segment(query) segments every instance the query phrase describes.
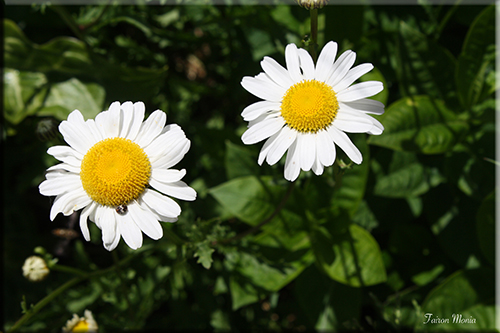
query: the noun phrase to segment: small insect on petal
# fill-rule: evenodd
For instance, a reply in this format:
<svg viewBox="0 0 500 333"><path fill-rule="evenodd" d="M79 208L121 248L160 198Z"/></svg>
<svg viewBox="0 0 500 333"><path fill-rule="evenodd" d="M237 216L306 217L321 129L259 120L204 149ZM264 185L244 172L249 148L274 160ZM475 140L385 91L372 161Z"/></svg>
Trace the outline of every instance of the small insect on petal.
<svg viewBox="0 0 500 333"><path fill-rule="evenodd" d="M125 215L127 213L128 209L127 205L122 204L122 205L117 206L116 208L116 212L120 215Z"/></svg>

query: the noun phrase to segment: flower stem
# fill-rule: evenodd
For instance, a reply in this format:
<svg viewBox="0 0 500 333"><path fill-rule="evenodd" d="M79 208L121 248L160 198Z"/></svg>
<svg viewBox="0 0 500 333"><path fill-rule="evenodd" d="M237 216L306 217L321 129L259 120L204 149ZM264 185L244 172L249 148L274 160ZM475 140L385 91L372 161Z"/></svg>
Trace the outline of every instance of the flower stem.
<svg viewBox="0 0 500 333"><path fill-rule="evenodd" d="M286 203L292 192L296 182L291 182L283 198L279 204L270 216L261 222L257 225L245 231L230 238L219 241L218 243L226 244L243 238L258 231L261 227L270 222L284 207Z"/></svg>
<svg viewBox="0 0 500 333"><path fill-rule="evenodd" d="M309 45L309 51L315 63L317 59L317 52L316 50L317 46L318 24L318 10L319 9L315 8L310 9L311 32L311 37Z"/></svg>
<svg viewBox="0 0 500 333"><path fill-rule="evenodd" d="M56 264L57 270L62 271L69 272L71 271L76 274L77 270L80 276L72 279L68 281L64 284L59 287L41 300L24 314L11 328L5 331L8 332L13 332L17 330L54 299L68 289L77 284L87 279L107 274L115 270L129 261L140 253L145 251L139 251L130 255L118 262L114 265L110 267L101 270L88 273L81 275L82 271L74 269L68 270L67 268L61 269L62 266ZM149 249L149 248L144 247L144 250Z"/></svg>
<svg viewBox="0 0 500 333"><path fill-rule="evenodd" d="M51 265L50 269L56 271L68 273L79 276L84 276L88 273L82 270L81 270L71 267L63 265L56 264L52 266Z"/></svg>

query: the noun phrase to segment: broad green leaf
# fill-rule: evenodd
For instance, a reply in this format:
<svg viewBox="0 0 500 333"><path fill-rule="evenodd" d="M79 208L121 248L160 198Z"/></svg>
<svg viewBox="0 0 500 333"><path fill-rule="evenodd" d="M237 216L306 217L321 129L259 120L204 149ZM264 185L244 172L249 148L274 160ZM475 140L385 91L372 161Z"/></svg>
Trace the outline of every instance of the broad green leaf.
<svg viewBox="0 0 500 333"><path fill-rule="evenodd" d="M353 142L358 148L363 155L363 162L359 165L355 165L340 172L342 173L340 177L335 178L339 181L334 187L334 192L331 201L331 206L333 211L336 212L343 210L347 211L351 217L354 215L358 208L358 207L364 196L369 169L369 150L366 141L366 136L362 135L355 135L353 138ZM337 154L341 154L339 152L340 148L337 147ZM338 169L333 171L338 173Z"/></svg>
<svg viewBox="0 0 500 333"><path fill-rule="evenodd" d="M428 191L432 187L436 186L444 180L436 168L425 167L417 158L415 154L395 151L393 154L393 159L389 168L389 172L385 175L378 177L374 189L374 194L385 197L394 198L398 198L413 197L421 195Z"/></svg>
<svg viewBox="0 0 500 333"><path fill-rule="evenodd" d="M418 330L446 330L461 331L465 329L476 330L480 328L491 330L495 327L491 309L494 303L494 271L485 268L470 270L458 271L450 276L428 294L421 307L422 316L421 320L417 320L415 328ZM454 315L466 319L475 319L474 323L453 323ZM448 323L430 323L424 324L428 318L437 318L448 319ZM429 316L425 317L425 314L432 314Z"/></svg>
<svg viewBox="0 0 500 333"><path fill-rule="evenodd" d="M294 290L299 304L302 310L310 321L315 330L324 331L335 331L355 328L360 316L361 304L361 290L333 281L323 274L320 273L315 266L310 266L296 279Z"/></svg>
<svg viewBox="0 0 500 333"><path fill-rule="evenodd" d="M386 273L379 246L376 241L366 230L352 223L349 227L331 233L325 228L321 226L314 229L310 234L312 247L313 248L317 263L321 266L327 275L334 280L355 287L368 286L378 284L386 281Z"/></svg>
<svg viewBox="0 0 500 333"><path fill-rule="evenodd" d="M70 79L70 80L52 85L50 89L47 97L43 105L39 110L37 114L41 116L52 116L60 120L65 120L71 111L78 109L86 119L94 118L99 112L103 111L105 92L101 86L93 83L88 84L84 84L80 81L76 79Z"/></svg>
<svg viewBox="0 0 500 333"><path fill-rule="evenodd" d="M478 211L476 219L476 227L479 245L480 248L483 254L489 262L493 265L495 264L495 193L493 192L484 199Z"/></svg>
<svg viewBox="0 0 500 333"><path fill-rule="evenodd" d="M256 225L270 215L276 207L279 198L281 198L282 188L272 184L272 177L262 177L258 178L253 176L247 176L234 179L219 185L209 190L209 193L223 206L235 216L242 221L251 225Z"/></svg>
<svg viewBox="0 0 500 333"><path fill-rule="evenodd" d="M236 271L247 278L255 286L267 291L276 292L292 281L308 266L315 260L311 250L304 249L293 252L277 248L263 248L262 252L253 254L245 252L241 252L234 263Z"/></svg>
<svg viewBox="0 0 500 333"><path fill-rule="evenodd" d="M427 96L405 97L390 105L382 116L377 119L384 125L385 129L382 135L376 136L371 136L368 141L369 143L395 150L402 151L409 151L427 154L436 154L443 153L451 149L456 143L460 141L468 129L467 123L456 115L446 107L442 101L433 99Z"/></svg>
<svg viewBox="0 0 500 333"><path fill-rule="evenodd" d="M46 77L43 73L33 72L21 72L7 67L4 71L4 116L11 124L19 124L25 117L35 113L45 97L47 89L45 87L47 83Z"/></svg>
<svg viewBox="0 0 500 333"><path fill-rule="evenodd" d="M210 269L211 265L213 261L212 256L212 254L215 250L209 246L208 242L206 241L196 244L197 248L194 254L194 257L198 257L197 263L201 263L205 269Z"/></svg>
<svg viewBox="0 0 500 333"><path fill-rule="evenodd" d="M495 59L494 55L495 33L495 6L492 5L486 8L475 20L471 26L466 37L462 51L458 58L458 64L456 70L456 80L459 97L464 107L468 109L478 102L484 87L485 81L494 64ZM491 94L494 89L488 88Z"/></svg>
<svg viewBox="0 0 500 333"><path fill-rule="evenodd" d="M229 286L231 294L232 304L232 311L236 310L246 305L251 304L256 302L264 296L264 294L259 292L254 286L245 279L233 273L230 277Z"/></svg>
<svg viewBox="0 0 500 333"><path fill-rule="evenodd" d="M254 175L258 174L259 168L255 158L249 149L243 146L235 144L228 140L225 141L226 145L225 164L227 176L228 179L238 178L238 177Z"/></svg>
<svg viewBox="0 0 500 333"><path fill-rule="evenodd" d="M398 76L400 77L401 85L405 96L427 95L433 98L444 100L448 100L453 92L454 88L453 84L455 65L455 60L449 51L422 33L403 21L401 21L399 29L400 37L399 50L400 63Z"/></svg>

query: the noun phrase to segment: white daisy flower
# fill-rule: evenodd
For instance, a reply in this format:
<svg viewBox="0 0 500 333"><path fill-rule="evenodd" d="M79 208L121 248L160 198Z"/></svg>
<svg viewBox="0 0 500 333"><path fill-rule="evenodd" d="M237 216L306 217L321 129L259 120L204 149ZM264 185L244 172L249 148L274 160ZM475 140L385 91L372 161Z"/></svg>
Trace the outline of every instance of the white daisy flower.
<svg viewBox="0 0 500 333"><path fill-rule="evenodd" d="M46 180L39 185L40 194L48 196L56 196L50 214L52 221L60 211L67 216L83 207L80 217L80 227L86 241L90 240L87 218L94 222L102 231L102 239L105 248L110 251L117 247L121 236L130 248L137 249L142 246L142 232L151 238L156 240L162 237L163 231L159 221L175 222L182 211L180 207L171 197L191 201L196 199L196 192L181 180L186 173L185 169L179 170L169 169L180 161L190 148L190 142L177 124L166 125L166 114L160 110L154 111L144 123L145 103L113 102L107 111L102 112L93 119L85 121L80 111L75 110L60 124L59 129L69 146L56 146L49 148L48 153L63 162L47 169Z"/></svg>
<svg viewBox="0 0 500 333"><path fill-rule="evenodd" d="M62 329L63 332L70 332L77 333L89 332L96 333L98 330L98 325L93 316L91 310L84 310L84 317L80 317L74 313L72 319L68 320L65 325Z"/></svg>
<svg viewBox="0 0 500 333"><path fill-rule="evenodd" d="M259 166L265 160L271 165L277 163L287 150L284 175L287 180L294 181L298 176L301 169L305 171L313 170L316 175L321 175L325 166L330 166L334 163L336 155L335 145L339 146L354 163L361 164L362 154L344 132L380 135L384 129L381 123L367 114L384 114L384 104L368 98L383 90L383 83L376 81L368 81L352 85L359 78L373 68L372 64L367 63L351 68L355 61L356 54L349 50L345 52L335 61L337 50L337 43L329 42L323 49L315 66L312 58L306 50L297 48L293 43L286 46L285 55L287 70L270 57L264 57L261 64L264 71L256 76L243 78L241 84L246 90L263 100L247 106L241 113L245 121L249 121L248 128L242 136L242 141L247 145L254 144L267 139L258 157Z"/></svg>

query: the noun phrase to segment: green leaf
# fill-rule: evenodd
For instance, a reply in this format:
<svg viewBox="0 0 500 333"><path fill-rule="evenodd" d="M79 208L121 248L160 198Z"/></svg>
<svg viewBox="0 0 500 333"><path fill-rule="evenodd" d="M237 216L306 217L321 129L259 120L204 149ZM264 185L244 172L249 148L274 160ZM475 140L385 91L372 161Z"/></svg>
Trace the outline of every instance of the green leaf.
<svg viewBox="0 0 500 333"><path fill-rule="evenodd" d="M52 85L45 102L38 112L39 116L52 116L60 120L65 120L71 111L78 109L86 119L94 118L99 112L103 111L103 107L105 94L104 88L99 85L93 83L85 84L74 78L67 81Z"/></svg>
<svg viewBox="0 0 500 333"><path fill-rule="evenodd" d="M460 141L468 129L467 123L456 115L446 107L442 101L433 99L428 96L417 96L413 98L408 97L400 99L389 106L384 114L377 119L385 126L384 134L377 136L371 136L368 141L369 143L395 150L402 151L409 151L427 154L436 154L443 153L451 149L456 143Z"/></svg>
<svg viewBox="0 0 500 333"><path fill-rule="evenodd" d="M21 72L7 67L4 71L4 115L7 120L13 124L18 124L27 116L34 114L43 101L46 91L43 87L47 84L47 79L43 73L33 72Z"/></svg>
<svg viewBox="0 0 500 333"><path fill-rule="evenodd" d="M369 150L366 141L366 135L355 135L353 138L353 142L359 149L363 156L363 163L351 167L342 171L334 170L334 172L342 172L343 174L339 177L340 181L336 184L335 184L333 196L331 198L331 206L333 211L337 213L341 210L347 211L351 217L355 214L364 196L369 169Z"/></svg>
<svg viewBox="0 0 500 333"><path fill-rule="evenodd" d="M427 95L433 98L448 100L453 92L454 88L453 81L453 76L456 61L449 51L403 21L401 21L399 29L400 37L399 50L400 63L398 76L399 76L404 95L408 96L423 95Z"/></svg>
<svg viewBox="0 0 500 333"><path fill-rule="evenodd" d="M282 188L272 184L272 177L262 177L258 178L253 176L247 176L234 179L210 189L209 192L221 205L235 216L242 221L251 225L256 225L270 215L275 210L275 198L281 198Z"/></svg>
<svg viewBox="0 0 500 333"><path fill-rule="evenodd" d="M495 33L495 6L488 7L479 14L471 25L465 40L462 51L458 58L458 64L456 70L456 82L460 100L464 107L469 109L479 101L483 89L486 78L493 69L495 59L494 55ZM493 92L494 88L489 87L489 93Z"/></svg>
<svg viewBox="0 0 500 333"><path fill-rule="evenodd" d="M330 233L325 227L317 227L310 234L312 247L318 264L322 267L326 274L336 281L355 287L369 286L384 282L387 278L379 246L374 238L362 228L354 224L352 224L347 227Z"/></svg>
<svg viewBox="0 0 500 333"><path fill-rule="evenodd" d="M379 176L374 187L374 194L380 196L392 198L396 198L415 197L423 194L431 188L436 186L441 183L444 179L436 168L425 167L418 159L414 153L399 152L395 150L387 175Z"/></svg>
<svg viewBox="0 0 500 333"><path fill-rule="evenodd" d="M358 288L353 288L331 280L323 274L320 273L315 266L309 266L296 280L294 290L299 304L315 330L324 331L341 331L347 329L357 328L356 325L359 319L361 306L361 290Z"/></svg>
<svg viewBox="0 0 500 333"><path fill-rule="evenodd" d="M258 174L259 168L255 158L249 149L240 145L237 145L226 139L225 145L226 143L225 166L226 168L227 178L230 179Z"/></svg>
<svg viewBox="0 0 500 333"><path fill-rule="evenodd" d="M213 261L212 256L212 254L215 250L209 246L208 241L202 242L197 244L197 248L194 254L194 257L198 257L197 263L201 263L205 269L210 269L211 265Z"/></svg>
<svg viewBox="0 0 500 333"><path fill-rule="evenodd" d="M484 199L478 211L476 219L476 227L479 245L480 248L486 259L493 265L495 265L495 193L493 192Z"/></svg>
<svg viewBox="0 0 500 333"><path fill-rule="evenodd" d="M260 299L262 294L250 283L247 280L240 277L235 274L230 276L229 287L231 292L232 306L232 310L234 311L246 305L251 304L256 302Z"/></svg>
<svg viewBox="0 0 500 333"><path fill-rule="evenodd" d="M494 302L494 271L486 268L482 268L473 270L458 271L450 276L444 281L430 292L421 306L422 312L422 320L417 320L415 330L443 330L461 331L465 329L475 330L482 329L486 329L491 330L495 328L495 322L491 313ZM424 314L431 314L435 318L448 319L448 323L431 323L423 324L427 320ZM453 323L453 314L460 316L465 319L470 319L471 315L475 320L475 323Z"/></svg>

